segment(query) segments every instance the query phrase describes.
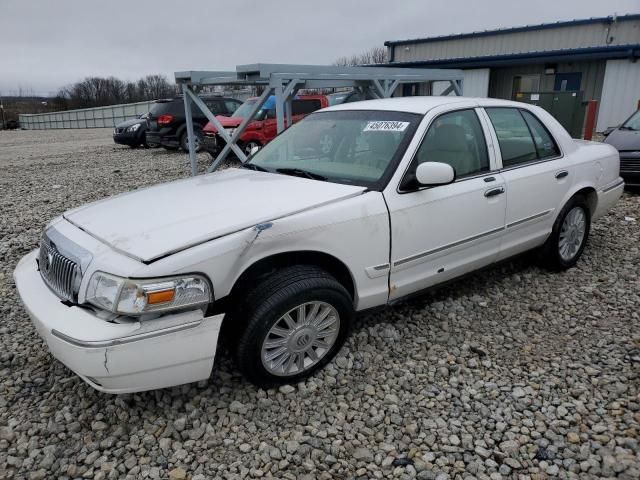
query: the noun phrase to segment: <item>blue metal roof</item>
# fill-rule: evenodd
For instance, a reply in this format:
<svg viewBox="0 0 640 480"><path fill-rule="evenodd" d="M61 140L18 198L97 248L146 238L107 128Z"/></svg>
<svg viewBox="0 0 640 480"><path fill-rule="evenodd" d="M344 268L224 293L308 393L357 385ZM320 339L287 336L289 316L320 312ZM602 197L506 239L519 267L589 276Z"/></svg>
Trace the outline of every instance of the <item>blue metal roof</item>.
<svg viewBox="0 0 640 480"><path fill-rule="evenodd" d="M635 44L601 47L590 47L575 49L566 49L550 51L533 52L475 57L403 62L390 62L384 65L395 67L410 67L433 68L437 67L456 68L473 68L518 65L530 63L542 63L563 61L581 61L599 59L630 58L635 59L640 58L640 43Z"/></svg>
<svg viewBox="0 0 640 480"><path fill-rule="evenodd" d="M523 32L537 30L541 30L569 26L584 25L598 23L613 23L614 16L596 17L585 19L579 19L534 25L530 25L489 30L458 34L446 35L411 39L390 41L385 41L383 45L390 46L418 43L425 43L458 39L470 38L474 38L499 34ZM640 20L640 14L629 14L614 17L616 21Z"/></svg>

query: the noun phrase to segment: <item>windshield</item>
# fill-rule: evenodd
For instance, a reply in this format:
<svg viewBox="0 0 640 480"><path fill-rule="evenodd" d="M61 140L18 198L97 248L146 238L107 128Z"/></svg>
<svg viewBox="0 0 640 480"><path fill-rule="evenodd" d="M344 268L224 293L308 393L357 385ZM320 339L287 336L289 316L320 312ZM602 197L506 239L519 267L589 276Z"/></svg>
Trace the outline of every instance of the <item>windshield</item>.
<svg viewBox="0 0 640 480"><path fill-rule="evenodd" d="M623 127L627 129L632 130L640 131L640 110L639 110L629 118L623 125Z"/></svg>
<svg viewBox="0 0 640 480"><path fill-rule="evenodd" d="M374 189L380 189L384 187L410 140L422 116L414 114L386 111L337 111L314 113L285 131L253 156L249 162L256 169L316 178L334 182L364 186Z"/></svg>
<svg viewBox="0 0 640 480"><path fill-rule="evenodd" d="M257 101L257 99L251 99L247 100L240 106L235 111L232 116L234 117L245 118L250 112L252 108L255 104Z"/></svg>

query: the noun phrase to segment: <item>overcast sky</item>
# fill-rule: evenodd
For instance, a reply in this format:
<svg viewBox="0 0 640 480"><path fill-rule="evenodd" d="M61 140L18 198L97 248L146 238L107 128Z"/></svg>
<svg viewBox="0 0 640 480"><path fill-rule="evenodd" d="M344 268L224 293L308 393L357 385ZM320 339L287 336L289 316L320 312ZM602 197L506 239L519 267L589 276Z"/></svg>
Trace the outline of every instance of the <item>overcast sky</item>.
<svg viewBox="0 0 640 480"><path fill-rule="evenodd" d="M107 76L113 75L129 81L150 73L163 73L173 80L173 72L183 70L232 70L237 64L270 63L330 64L338 57L361 52L384 41L464 32L625 13L640 13L640 0L536 0L525 2L514 0L377 0L341 1L273 0L264 1L234 0L127 0L0 0L0 93L9 94L21 88L40 94L48 94L69 83L93 75Z"/></svg>

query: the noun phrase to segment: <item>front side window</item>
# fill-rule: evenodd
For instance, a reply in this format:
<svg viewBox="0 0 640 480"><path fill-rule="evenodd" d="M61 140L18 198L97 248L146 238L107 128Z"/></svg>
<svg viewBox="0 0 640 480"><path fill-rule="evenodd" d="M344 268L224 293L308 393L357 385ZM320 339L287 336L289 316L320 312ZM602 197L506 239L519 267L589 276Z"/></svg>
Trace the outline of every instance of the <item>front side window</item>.
<svg viewBox="0 0 640 480"><path fill-rule="evenodd" d="M382 189L394 171L411 138L422 117L416 114L388 111L337 111L335 112L319 112L311 114L279 135L251 158L246 167L278 173L316 178L339 183L359 185L378 190Z"/></svg>
<svg viewBox="0 0 640 480"><path fill-rule="evenodd" d="M532 138L529 128L519 110L515 108L509 108L500 107L485 109L492 123L496 133L502 157L503 168L505 168L538 159L536 147Z"/></svg>
<svg viewBox="0 0 640 480"><path fill-rule="evenodd" d="M426 162L439 162L449 164L455 170L456 178L479 174L490 170L490 166L484 134L478 118L474 110L469 109L446 113L436 118L429 127L423 141L418 150L413 163L409 170L408 176L414 174L418 164Z"/></svg>

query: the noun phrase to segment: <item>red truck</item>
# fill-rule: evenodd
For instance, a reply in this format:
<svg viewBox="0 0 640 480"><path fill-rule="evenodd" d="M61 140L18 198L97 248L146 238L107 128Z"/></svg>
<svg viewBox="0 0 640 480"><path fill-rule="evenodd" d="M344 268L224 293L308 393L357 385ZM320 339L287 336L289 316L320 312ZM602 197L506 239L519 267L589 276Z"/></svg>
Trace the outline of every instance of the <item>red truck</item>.
<svg viewBox="0 0 640 480"><path fill-rule="evenodd" d="M238 142L239 147L248 155L254 146L263 146L273 139L277 134L275 107L275 98L271 95L263 106L256 114L251 122L247 125ZM315 111L329 106L329 101L326 95L299 95L292 100L292 123L296 123L309 114ZM234 113L231 117L217 116L217 118L230 136L243 120L257 101L258 97L253 97L246 100ZM202 130L203 140L203 149L215 156L225 145L224 139L217 135L217 130L209 121Z"/></svg>

